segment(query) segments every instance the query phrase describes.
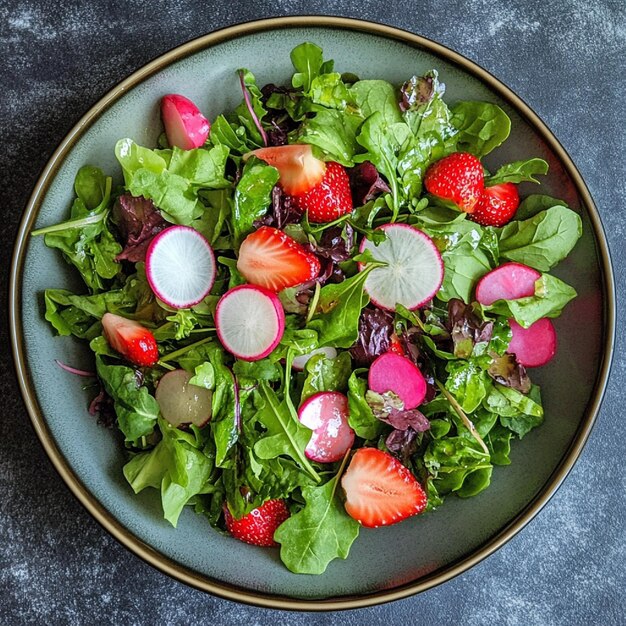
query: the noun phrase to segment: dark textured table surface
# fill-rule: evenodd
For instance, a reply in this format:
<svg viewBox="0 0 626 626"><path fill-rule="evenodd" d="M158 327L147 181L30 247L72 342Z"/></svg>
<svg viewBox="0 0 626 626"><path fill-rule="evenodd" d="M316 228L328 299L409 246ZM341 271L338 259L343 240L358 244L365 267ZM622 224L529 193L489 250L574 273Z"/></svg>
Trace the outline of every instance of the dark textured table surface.
<svg viewBox="0 0 626 626"><path fill-rule="evenodd" d="M2 150L0 188L2 296L5 300L11 250L20 215L38 175L59 141L90 105L132 71L168 49L214 29L251 19L302 13L338 14L388 23L433 38L478 62L518 93L544 119L574 159L597 202L611 245L619 294L623 294L626 280L625 230L626 162L623 95L626 90L626 6L622 0L474 0L411 2L348 0L226 2L173 0L86 2L71 0L1 0L0 5L0 114ZM167 578L125 550L90 517L57 476L33 432L17 388L8 346L6 304L2 303L0 418L0 624L180 624L197 622L220 624L485 624L625 624L626 590L624 414L626 373L625 342L619 338L610 383L596 427L575 468L559 491L537 518L496 554L456 579L416 597L375 608L332 614L295 614L252 608L211 597ZM626 318L619 310L618 330Z"/></svg>

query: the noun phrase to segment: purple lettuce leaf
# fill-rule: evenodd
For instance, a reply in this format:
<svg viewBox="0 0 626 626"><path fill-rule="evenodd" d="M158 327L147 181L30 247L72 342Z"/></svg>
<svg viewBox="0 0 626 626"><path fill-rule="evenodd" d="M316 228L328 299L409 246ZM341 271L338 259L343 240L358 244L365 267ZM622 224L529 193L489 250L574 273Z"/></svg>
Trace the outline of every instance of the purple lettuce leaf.
<svg viewBox="0 0 626 626"><path fill-rule="evenodd" d="M400 90L400 97L399 107L403 112L410 111L419 111L426 107L435 97L443 95L445 88L445 84L438 82L437 71L431 71L422 76L414 76L404 83Z"/></svg>
<svg viewBox="0 0 626 626"><path fill-rule="evenodd" d="M478 343L488 343L491 339L493 332L494 323L491 321L485 321L480 317L471 304L466 304L461 300L453 298L448 303L448 314L447 329L449 330L453 343L455 356L461 358L468 358L472 353L474 346Z"/></svg>
<svg viewBox="0 0 626 626"><path fill-rule="evenodd" d="M281 187L277 185L272 189L272 205L263 217L254 221L253 226L257 229L264 225L282 229L288 224L297 223L302 219L302 211L298 208L294 198L284 193Z"/></svg>
<svg viewBox="0 0 626 626"><path fill-rule="evenodd" d="M350 353L355 362L358 367L363 367L368 366L379 356L389 350L391 340L391 336L394 331L394 319L393 315L380 309L368 306L362 310L359 320L359 334L356 342L350 349Z"/></svg>
<svg viewBox="0 0 626 626"><path fill-rule="evenodd" d="M531 381L524 366L518 363L514 355L510 354L505 354L501 356L494 356L492 361L488 369L488 373L494 380L503 385L514 389L522 393L527 394L531 388Z"/></svg>
<svg viewBox="0 0 626 626"><path fill-rule="evenodd" d="M352 196L353 206L358 207L362 206L380 194L390 192L390 189L386 182L382 179L375 166L370 161L366 161L347 170L349 177Z"/></svg>
<svg viewBox="0 0 626 626"><path fill-rule="evenodd" d="M135 197L129 194L124 194L117 199L112 211L113 219L116 224L122 240L123 250L116 258L117 261L127 260L133 262L144 261L147 249L155 236L168 225L161 215L160 211L155 207L152 201L139 197Z"/></svg>

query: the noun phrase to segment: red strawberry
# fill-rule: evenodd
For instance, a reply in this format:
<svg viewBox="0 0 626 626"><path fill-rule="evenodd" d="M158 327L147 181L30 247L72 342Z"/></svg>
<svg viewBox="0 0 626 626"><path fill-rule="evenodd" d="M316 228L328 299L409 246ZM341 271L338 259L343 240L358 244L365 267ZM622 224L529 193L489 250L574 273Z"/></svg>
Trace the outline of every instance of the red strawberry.
<svg viewBox="0 0 626 626"><path fill-rule="evenodd" d="M322 180L314 187L305 193L294 198L297 206L301 211L308 211L308 221L318 223L327 223L339 218L343 215L351 212L353 208L349 178L344 167L337 162L327 162L326 171Z"/></svg>
<svg viewBox="0 0 626 626"><path fill-rule="evenodd" d="M106 339L111 347L137 366L151 366L155 364L159 357L157 343L151 331L135 321L107 312L102 318L103 332Z"/></svg>
<svg viewBox="0 0 626 626"><path fill-rule="evenodd" d="M252 154L279 170L279 182L285 193L296 196L306 193L322 181L327 165L322 161L313 156L311 146L294 144L281 146L261 148L245 155L244 160Z"/></svg>
<svg viewBox="0 0 626 626"><path fill-rule="evenodd" d="M513 183L502 183L485 188L476 205L473 213L471 214L470 219L484 226L494 226L499 227L504 225L512 219L519 205L519 197L517 189Z"/></svg>
<svg viewBox="0 0 626 626"><path fill-rule="evenodd" d="M482 166L478 158L468 153L454 153L439 160L429 167L424 178L424 185L429 193L440 198L453 202L463 212L472 213L484 187L484 175Z"/></svg>
<svg viewBox="0 0 626 626"><path fill-rule="evenodd" d="M275 546L279 545L274 541L274 534L277 528L291 515L284 500L274 499L266 502L243 517L237 520L232 516L226 505L224 511L226 527L233 537L243 542L259 546Z"/></svg>
<svg viewBox="0 0 626 626"><path fill-rule="evenodd" d="M262 226L256 231L247 236L241 245L237 265L237 269L249 283L261 286L274 292L310 281L316 278L320 271L320 263L317 257L308 251L301 245L283 232L275 228L267 226Z"/></svg>
<svg viewBox="0 0 626 626"><path fill-rule="evenodd" d="M391 334L389 347L388 351L401 356L406 356L406 353L404 349L403 345L398 336L395 332Z"/></svg>
<svg viewBox="0 0 626 626"><path fill-rule="evenodd" d="M356 451L341 481L342 486L346 494L345 508L348 514L366 527L376 527L393 524L420 513L426 508L427 496L421 485L407 468L391 455L375 448L361 448Z"/></svg>

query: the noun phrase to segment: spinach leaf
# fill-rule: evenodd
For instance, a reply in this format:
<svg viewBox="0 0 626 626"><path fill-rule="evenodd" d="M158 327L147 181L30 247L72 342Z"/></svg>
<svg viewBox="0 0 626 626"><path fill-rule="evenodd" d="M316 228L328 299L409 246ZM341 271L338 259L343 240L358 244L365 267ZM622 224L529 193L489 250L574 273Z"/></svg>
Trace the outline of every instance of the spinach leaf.
<svg viewBox="0 0 626 626"><path fill-rule="evenodd" d="M486 396L491 383L488 374L473 360L468 361L462 360L448 362L446 369L449 374L444 386L454 395L463 410L467 413L472 413L482 402Z"/></svg>
<svg viewBox="0 0 626 626"><path fill-rule="evenodd" d="M507 114L498 106L492 103L475 101L462 101L453 107L451 123L458 131L454 139L457 151L469 152L478 157L483 157L504 142L509 137L511 122Z"/></svg>
<svg viewBox="0 0 626 626"><path fill-rule="evenodd" d="M557 278L545 273L535 282L535 295L512 300L498 300L483 309L509 318L513 317L522 327L527 328L543 317L558 317L567 303L576 297L577 293L573 288Z"/></svg>
<svg viewBox="0 0 626 626"><path fill-rule="evenodd" d="M504 258L528 265L540 271L548 271L568 255L582 234L582 222L580 216L566 207L557 205L543 211L523 221L513 221L497 231L500 254Z"/></svg>
<svg viewBox="0 0 626 626"><path fill-rule="evenodd" d="M98 376L102 382L107 393L113 400L118 425L125 437L126 442L132 443L152 433L159 413L159 407L157 401L139 381L135 370L123 365L106 365L100 355L96 355L96 368Z"/></svg>
<svg viewBox="0 0 626 626"><path fill-rule="evenodd" d="M514 389L496 383L485 400L485 406L491 411L499 415L501 424L516 434L521 438L531 430L541 424L544 416L539 389L536 385L533 385L529 394L525 395Z"/></svg>
<svg viewBox="0 0 626 626"><path fill-rule="evenodd" d="M536 175L543 175L547 174L549 167L547 162L539 158L532 158L532 159L517 161L501 166L494 175L485 179L485 186L491 186L507 182L512 183L531 182L540 183L533 177Z"/></svg>
<svg viewBox="0 0 626 626"><path fill-rule="evenodd" d="M508 428L496 423L485 437L485 441L490 451L491 462L495 465L509 465L511 462L509 457L510 451L510 441L513 433Z"/></svg>
<svg viewBox="0 0 626 626"><path fill-rule="evenodd" d="M316 393L323 391L344 391L347 389L348 381L352 371L350 354L347 352L342 352L337 357L330 359L323 354L315 355L307 362L306 366L307 376L304 382L301 397L302 402Z"/></svg>
<svg viewBox="0 0 626 626"><path fill-rule="evenodd" d="M565 202L547 195L539 194L531 194L522 200L515 215L516 220L524 220L534 216L538 213L556 206L562 206L569 208Z"/></svg>
<svg viewBox="0 0 626 626"><path fill-rule="evenodd" d="M313 103L325 107L342 111L349 107L355 111L355 101L354 94L349 91L342 79L339 73L333 72L319 75L312 80L310 89L308 95Z"/></svg>
<svg viewBox="0 0 626 626"><path fill-rule="evenodd" d="M376 112L380 113L384 124L389 126L403 121L402 115L398 104L398 100L395 87L388 82L383 80L361 80L350 86L350 92L354 99L356 104L362 115L363 119L366 119Z"/></svg>
<svg viewBox="0 0 626 626"><path fill-rule="evenodd" d="M348 381L349 423L350 427L355 431L356 435L366 440L374 440L381 434L384 428L384 424L375 417L370 406L366 400L367 386L367 382L356 374L367 370L356 370L351 373Z"/></svg>
<svg viewBox="0 0 626 626"><path fill-rule="evenodd" d="M281 544L280 558L290 571L295 573L322 574L333 559L338 558L346 559L352 544L359 533L360 524L347 514L338 492L341 470L335 477L322 486L316 487L311 486L301 489L305 505L300 511L286 520L277 530L274 537L277 542Z"/></svg>

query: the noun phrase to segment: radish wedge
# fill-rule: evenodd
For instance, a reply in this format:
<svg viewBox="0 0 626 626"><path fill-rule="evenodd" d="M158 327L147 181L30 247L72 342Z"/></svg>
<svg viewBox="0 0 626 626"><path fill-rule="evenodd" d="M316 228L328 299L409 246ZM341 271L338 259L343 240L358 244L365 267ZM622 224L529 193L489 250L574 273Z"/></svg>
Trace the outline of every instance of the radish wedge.
<svg viewBox="0 0 626 626"><path fill-rule="evenodd" d="M252 285L241 285L230 290L222 296L217 305L215 315L215 322L218 336L223 346L236 357L248 361L260 360L270 354L279 343L284 333L285 319L281 302L275 294L264 288Z"/></svg>
<svg viewBox="0 0 626 626"><path fill-rule="evenodd" d="M421 307L433 298L443 282L444 268L441 256L432 239L423 232L409 225L393 223L381 226L388 238L377 246L365 237L360 245L360 252L369 251L375 259L386 262L387 266L374 269L367 277L364 287L374 305L393 312L398 303L411 310ZM360 263L359 268L364 268Z"/></svg>
<svg viewBox="0 0 626 626"><path fill-rule="evenodd" d="M210 131L210 123L191 100L181 95L175 94L170 94L163 97L161 101L161 113L167 138L170 145L186 150L197 148L205 144Z"/></svg>
<svg viewBox="0 0 626 626"><path fill-rule="evenodd" d="M349 412L348 399L344 394L337 392L320 392L310 397L303 403L298 412L298 418L303 425L314 431L305 449L305 455L312 460L323 463L330 463L342 459L347 451L351 448L354 442L355 434L348 422Z"/></svg>
<svg viewBox="0 0 626 626"><path fill-rule="evenodd" d="M209 243L198 231L186 226L171 226L158 234L152 241L146 253L146 273L149 284L156 296L167 305L177 309L188 308L202 301L209 293L214 283L216 272L216 266L213 251Z"/></svg>
<svg viewBox="0 0 626 626"><path fill-rule="evenodd" d="M162 415L172 426L178 427L183 425L192 424L202 428L210 419L212 408L212 391L189 383L193 375L182 369L167 372L160 380L156 389L155 396Z"/></svg>
<svg viewBox="0 0 626 626"><path fill-rule="evenodd" d="M518 362L525 367L538 367L544 365L550 361L556 352L557 342L555 329L550 319L542 318L526 329L512 319L508 320L512 331L512 338L506 351L515 355Z"/></svg>
<svg viewBox="0 0 626 626"><path fill-rule="evenodd" d="M519 263L510 262L502 265L484 275L479 281L476 287L475 294L476 301L483 305L488 306L501 299L512 300L535 295L535 282L542 276L539 272L532 268Z"/></svg>
<svg viewBox="0 0 626 626"><path fill-rule="evenodd" d="M292 364L293 369L299 371L303 371L308 361L314 356L319 354L323 354L326 358L330 359L334 359L337 355L337 350L332 347L322 347L314 350L307 354L301 355L294 358Z"/></svg>
<svg viewBox="0 0 626 626"><path fill-rule="evenodd" d="M380 394L390 391L396 394L402 401L406 410L414 409L422 403L426 395L427 387L425 379L421 372L413 362L407 358L391 352L387 352L379 356L371 365L368 376L368 383L369 389Z"/></svg>

